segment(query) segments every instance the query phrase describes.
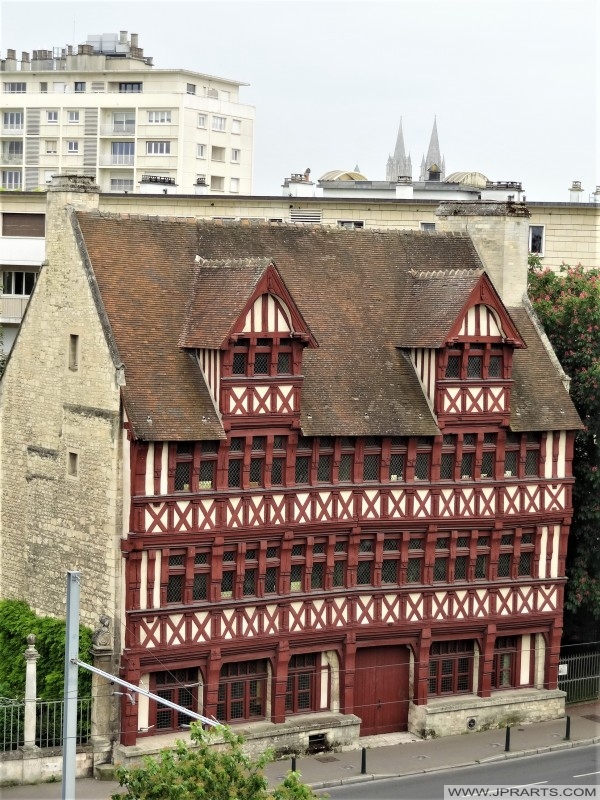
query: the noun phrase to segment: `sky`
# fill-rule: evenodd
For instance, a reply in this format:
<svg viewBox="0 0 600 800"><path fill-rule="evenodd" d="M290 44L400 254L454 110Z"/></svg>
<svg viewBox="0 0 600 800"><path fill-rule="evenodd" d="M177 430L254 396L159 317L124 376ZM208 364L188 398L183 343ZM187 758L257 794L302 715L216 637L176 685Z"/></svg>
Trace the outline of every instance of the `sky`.
<svg viewBox="0 0 600 800"><path fill-rule="evenodd" d="M568 201L572 180L582 181L585 202L600 182L600 22L600 2L589 0L314 0L193 0L141 0L137 2L0 0L0 49L3 58L7 48L29 51L83 43L90 33L138 32L140 45L158 68L183 68L242 81L241 101L256 107L253 194L279 196L284 177L310 167L313 179L332 169L353 170L356 164L370 180L384 180L387 157L394 149L398 125L402 117L406 149L411 155L415 180L436 116L441 150L447 171L480 171L491 180L521 181L528 200Z"/></svg>

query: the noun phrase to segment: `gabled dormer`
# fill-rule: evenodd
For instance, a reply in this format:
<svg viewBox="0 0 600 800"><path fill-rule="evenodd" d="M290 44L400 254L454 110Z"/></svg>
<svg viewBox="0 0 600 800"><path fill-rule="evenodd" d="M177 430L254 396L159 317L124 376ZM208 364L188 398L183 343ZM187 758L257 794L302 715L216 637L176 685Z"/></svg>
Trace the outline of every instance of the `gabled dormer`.
<svg viewBox="0 0 600 800"><path fill-rule="evenodd" d="M293 427L298 426L302 377L302 357L304 346L317 347L316 342L272 259L254 258L222 261L200 261L194 298L190 306L181 345L195 350L199 364L225 428L229 429L237 424L247 426L251 416L253 425L289 424Z"/></svg>
<svg viewBox="0 0 600 800"><path fill-rule="evenodd" d="M455 424L489 423L508 425L512 379L512 358L514 349L526 346L487 275L483 270L460 270L435 270L410 273L411 281L404 311L406 321L400 335L400 345L406 349L440 428Z"/></svg>
<svg viewBox="0 0 600 800"><path fill-rule="evenodd" d="M510 398L512 383L512 363L514 350L526 346L517 329L487 275L483 274L473 288L460 312L445 338L444 346L438 350L436 361L436 385L434 408L441 428L454 423L481 422L508 425L510 412Z"/></svg>

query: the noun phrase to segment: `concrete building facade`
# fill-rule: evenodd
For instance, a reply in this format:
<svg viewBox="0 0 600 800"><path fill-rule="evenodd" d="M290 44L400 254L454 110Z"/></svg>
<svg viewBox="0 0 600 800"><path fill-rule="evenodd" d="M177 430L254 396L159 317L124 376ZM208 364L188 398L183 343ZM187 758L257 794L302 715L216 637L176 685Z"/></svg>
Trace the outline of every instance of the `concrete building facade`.
<svg viewBox="0 0 600 800"><path fill-rule="evenodd" d="M183 69L158 69L139 47L138 36L123 31L118 35L89 36L85 44L73 47L23 52L19 61L13 49L0 62L0 183L2 190L34 190L45 187L54 173L75 172L92 176L104 192L250 194L252 186L254 108L239 101L243 83Z"/></svg>

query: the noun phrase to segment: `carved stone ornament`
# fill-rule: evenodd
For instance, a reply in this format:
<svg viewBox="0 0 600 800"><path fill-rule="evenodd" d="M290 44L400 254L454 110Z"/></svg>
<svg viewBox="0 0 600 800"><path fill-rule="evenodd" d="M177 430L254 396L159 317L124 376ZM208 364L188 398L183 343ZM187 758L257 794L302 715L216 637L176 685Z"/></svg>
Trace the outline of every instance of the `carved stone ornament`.
<svg viewBox="0 0 600 800"><path fill-rule="evenodd" d="M95 630L92 637L93 643L94 650L108 650L112 649L111 621L110 617L103 615L99 618L100 625Z"/></svg>

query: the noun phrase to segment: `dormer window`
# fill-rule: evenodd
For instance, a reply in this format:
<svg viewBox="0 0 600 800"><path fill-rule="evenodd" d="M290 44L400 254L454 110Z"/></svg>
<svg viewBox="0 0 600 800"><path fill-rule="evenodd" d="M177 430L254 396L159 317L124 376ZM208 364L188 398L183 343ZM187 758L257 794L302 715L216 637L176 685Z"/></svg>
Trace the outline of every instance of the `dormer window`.
<svg viewBox="0 0 600 800"><path fill-rule="evenodd" d="M247 338L241 338L236 341L233 347L233 355L231 365L231 374L249 377L271 376L292 374L292 340L288 338L270 337L261 337L254 340Z"/></svg>
<svg viewBox="0 0 600 800"><path fill-rule="evenodd" d="M449 346L443 378L451 380L478 380L503 379L505 362L504 347L501 343L495 343L479 344L466 346L460 343Z"/></svg>

